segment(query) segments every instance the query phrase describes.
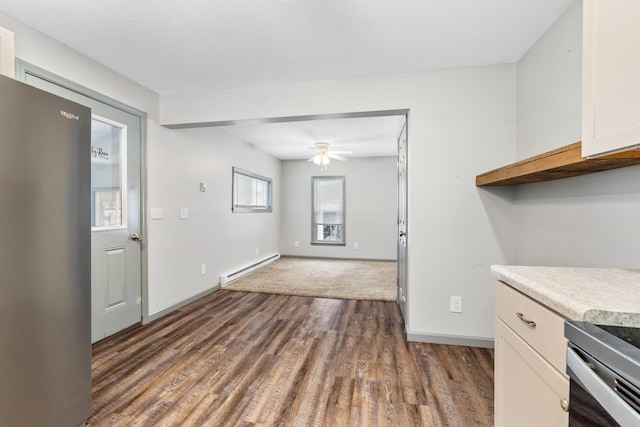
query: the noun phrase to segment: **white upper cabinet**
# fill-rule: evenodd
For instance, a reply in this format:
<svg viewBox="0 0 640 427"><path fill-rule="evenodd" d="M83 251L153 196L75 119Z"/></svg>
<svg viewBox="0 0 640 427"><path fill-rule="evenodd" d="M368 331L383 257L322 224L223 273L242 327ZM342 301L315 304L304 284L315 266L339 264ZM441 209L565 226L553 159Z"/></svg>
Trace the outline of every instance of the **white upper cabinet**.
<svg viewBox="0 0 640 427"><path fill-rule="evenodd" d="M14 41L14 33L4 28L0 27L0 74L13 78L15 78L15 64Z"/></svg>
<svg viewBox="0 0 640 427"><path fill-rule="evenodd" d="M583 0L583 76L582 155L586 157L601 155L640 146L640 24L640 0Z"/></svg>

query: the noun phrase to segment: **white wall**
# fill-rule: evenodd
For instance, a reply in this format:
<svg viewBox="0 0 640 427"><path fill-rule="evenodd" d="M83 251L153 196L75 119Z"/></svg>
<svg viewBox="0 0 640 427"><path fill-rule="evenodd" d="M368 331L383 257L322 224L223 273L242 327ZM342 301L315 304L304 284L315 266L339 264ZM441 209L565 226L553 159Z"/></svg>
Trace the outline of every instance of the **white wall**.
<svg viewBox="0 0 640 427"><path fill-rule="evenodd" d="M408 330L414 339L436 339L441 335L485 338L493 336L493 281L488 272L490 264L510 262L513 254L513 210L508 190L485 191L474 187L474 175L514 161L515 115L515 65L490 66L305 83L161 97L160 108L163 124L183 124L227 120L399 109L409 109L409 223ZM209 222L207 238L197 238L194 225L199 219L202 196L196 192L202 168L191 168L206 148L209 137L229 142L211 130L171 131L158 124L158 95L0 13L0 25L16 32L16 54L20 58L147 113L147 207L164 207L169 214L185 204L192 208L193 218L185 222L169 219L149 222L146 239L149 267L149 304L145 309L151 315L209 285L215 280L213 269L209 279L199 278L199 265L204 262L216 264L214 245L235 245L235 240L209 238L227 224ZM452 294L464 296L464 314L449 314L449 298ZM234 248L237 252L245 253L243 247Z"/></svg>
<svg viewBox="0 0 640 427"><path fill-rule="evenodd" d="M189 297L199 294L217 285L220 275L232 272L278 252L278 238L280 219L280 161L274 158L220 129L214 127L172 131L165 140L154 147L158 163L162 165L162 173L153 178L159 193L149 202L149 208L164 208L165 219L150 221L156 251L154 260L160 268L154 269L150 279L155 288L161 287L162 291L150 294L149 303L153 313L170 307ZM233 165L272 179L274 208L272 213L232 213L232 169ZM189 207L190 219L181 221L178 215L180 207ZM200 275L200 264L207 264L207 273L204 277ZM207 192L200 192L199 182L207 182Z"/></svg>
<svg viewBox="0 0 640 427"><path fill-rule="evenodd" d="M516 219L516 245L515 260L517 264L537 265L639 268L640 256L640 167L633 167L555 181L518 186L515 199ZM520 159L581 140L581 54L582 2L577 1L517 64L518 81L517 104L517 154Z"/></svg>
<svg viewBox="0 0 640 427"><path fill-rule="evenodd" d="M581 1L576 1L517 63L517 133L516 156L519 160L576 142L581 140L582 40L582 23Z"/></svg>
<svg viewBox="0 0 640 427"><path fill-rule="evenodd" d="M352 158L345 162L331 161L326 171L321 172L318 166L305 160L282 161L282 204L280 250L283 255L346 258L395 260L397 256L397 157L370 157L368 158ZM346 246L331 246L311 245L311 176L346 176ZM358 243L359 249L354 250L354 243ZM299 248L294 246L295 241L299 241Z"/></svg>
<svg viewBox="0 0 640 427"><path fill-rule="evenodd" d="M402 109L409 108L409 250L408 329L414 338L437 338L440 334L484 338L493 336L493 282L487 270L493 263L638 267L640 248L640 188L640 166L563 180L519 186L515 189L477 189L473 184L475 175L511 162L580 139L580 24L581 2L577 2L517 65L511 65L488 66L167 96L158 95L1 13L0 25L14 32L17 57L147 113L147 207L163 207L169 215L163 221L149 221L146 239L149 267L149 315L213 285L218 273L255 258L255 247L266 253L285 244L270 234L260 235L258 242L243 232L257 233L273 226L265 216L266 225L247 224L247 218L229 218L213 200L217 193L223 201L231 173L223 170L240 159L252 159L243 167L268 176L279 174L278 164L214 129L168 130L158 124L188 124L228 120ZM449 295L464 296L464 314L451 314L448 310ZM189 205L193 217L187 221L177 221L177 207ZM198 193L198 182L205 178L210 185L210 193ZM199 264L208 263L209 275L199 276Z"/></svg>
<svg viewBox="0 0 640 427"><path fill-rule="evenodd" d="M380 76L166 96L161 97L161 123L178 125L231 120L398 109L409 108L408 143L409 160L408 301L407 327L412 339L438 339L441 335L482 338L493 338L493 281L489 273L490 264L512 262L513 246L513 207L507 191L478 190L473 183L478 174L515 160L515 65L499 65ZM464 314L449 313L449 298L452 294L464 297Z"/></svg>
<svg viewBox="0 0 640 427"><path fill-rule="evenodd" d="M147 114L147 143L146 150L147 188L146 203L148 207L164 207L166 220L148 222L144 243L148 258L148 302L143 308L145 316L154 315L171 305L188 299L201 291L212 288L219 280L218 276L256 259L255 250L257 246L263 255L277 250L278 212L254 222L247 216L229 218L231 198L230 191L231 165L237 165L276 178L279 174L279 162L218 130L173 131L160 126L158 122L159 98L157 94L133 82L4 14L0 13L0 25L15 33L15 51L18 58L142 111ZM182 206L191 207L191 219L184 221L177 220L177 209ZM206 193L198 193L198 182L207 179L211 190ZM201 263L207 263L208 271L206 276L200 276ZM225 214L223 203L229 209Z"/></svg>

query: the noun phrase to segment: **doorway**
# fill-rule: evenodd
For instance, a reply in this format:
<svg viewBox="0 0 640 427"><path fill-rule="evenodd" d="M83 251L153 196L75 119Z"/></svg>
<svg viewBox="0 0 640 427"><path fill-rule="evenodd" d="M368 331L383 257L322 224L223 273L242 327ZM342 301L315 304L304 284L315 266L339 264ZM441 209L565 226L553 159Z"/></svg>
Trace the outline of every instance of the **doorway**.
<svg viewBox="0 0 640 427"><path fill-rule="evenodd" d="M89 107L92 111L91 154L91 247L92 343L100 340L141 321L142 317L142 275L141 166L142 126L144 114L129 108L124 109L118 103L30 65L21 62L21 78L25 83Z"/></svg>
<svg viewBox="0 0 640 427"><path fill-rule="evenodd" d="M242 140L283 161L282 184L287 207L282 209L286 224L280 234L280 250L283 256L383 260L398 259L398 269L394 290L403 315L407 316L407 253L408 249L407 186L407 109L338 114L301 116L227 122L219 124L223 129ZM313 206L308 185L317 176L346 176L347 198L345 238L335 245L319 245L316 239L307 240L312 228L309 206ZM336 161L327 159L327 164L316 164L314 158L319 140Z"/></svg>

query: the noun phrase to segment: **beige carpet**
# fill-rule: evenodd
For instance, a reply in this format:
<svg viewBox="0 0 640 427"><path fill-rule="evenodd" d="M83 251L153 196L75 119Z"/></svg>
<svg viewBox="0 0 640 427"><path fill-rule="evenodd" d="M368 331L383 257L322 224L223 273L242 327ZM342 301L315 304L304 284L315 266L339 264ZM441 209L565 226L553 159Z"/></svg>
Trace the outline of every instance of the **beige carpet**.
<svg viewBox="0 0 640 427"><path fill-rule="evenodd" d="M238 280L225 287L226 290L256 292L344 299L374 300L383 301L396 301L397 262L382 261L336 260L310 258L283 257L277 261Z"/></svg>

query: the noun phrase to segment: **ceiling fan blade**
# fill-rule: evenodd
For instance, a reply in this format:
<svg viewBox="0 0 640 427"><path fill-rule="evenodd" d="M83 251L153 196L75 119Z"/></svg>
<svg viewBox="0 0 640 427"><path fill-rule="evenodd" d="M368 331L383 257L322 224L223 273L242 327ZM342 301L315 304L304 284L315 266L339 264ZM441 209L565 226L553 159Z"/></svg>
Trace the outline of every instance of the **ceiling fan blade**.
<svg viewBox="0 0 640 427"><path fill-rule="evenodd" d="M341 161L346 161L349 160L345 157L336 155L331 153L327 153L327 155L330 159L331 158Z"/></svg>

